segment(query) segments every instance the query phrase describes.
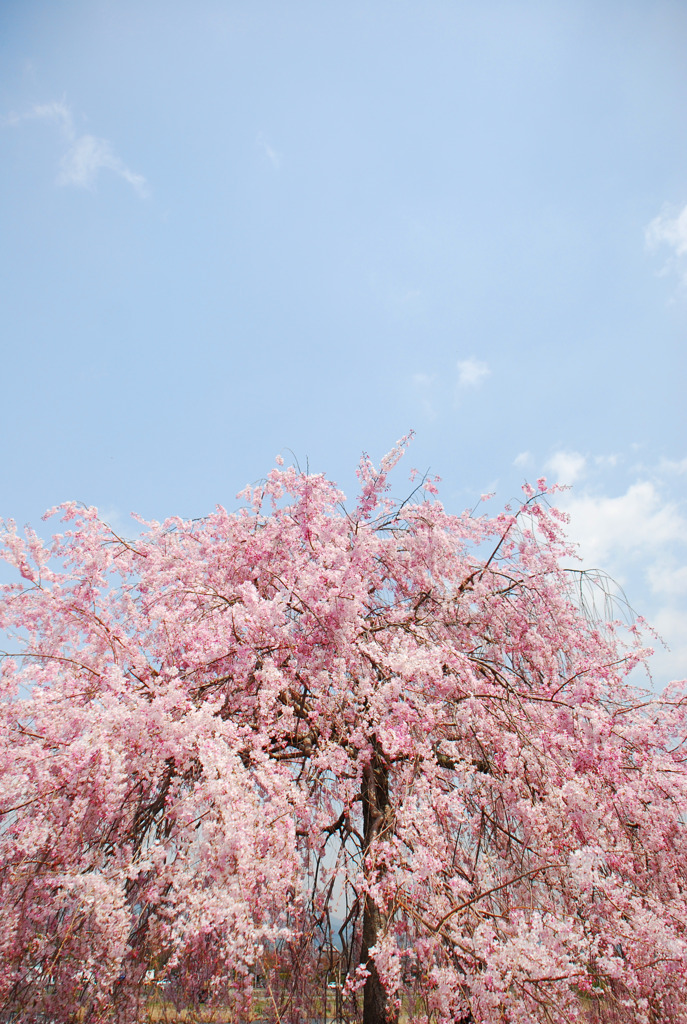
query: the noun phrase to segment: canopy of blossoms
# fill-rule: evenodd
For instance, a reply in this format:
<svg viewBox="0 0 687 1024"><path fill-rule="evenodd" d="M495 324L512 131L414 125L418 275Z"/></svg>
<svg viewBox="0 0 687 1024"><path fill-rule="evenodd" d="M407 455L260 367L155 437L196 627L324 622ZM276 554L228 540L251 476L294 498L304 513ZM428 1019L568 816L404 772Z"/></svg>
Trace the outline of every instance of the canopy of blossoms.
<svg viewBox="0 0 687 1024"><path fill-rule="evenodd" d="M635 690L625 677L644 657L636 627L594 618L580 598L584 577L560 567L570 552L544 482L526 490L523 504L494 516L447 513L426 479L402 505L387 498L388 474L402 454L403 443L376 468L361 460L359 501L351 511L327 479L278 465L233 514L220 508L203 520L142 523L134 541L120 538L90 509L69 504L52 513L62 524L51 543L5 526L4 558L16 568L16 581L1 587L0 627L8 638L0 680L0 1006L29 1020L143 1020L154 994L191 1018L215 1006L229 1019L306 1020L323 1013L328 982L340 1017L377 1024L405 1014L415 1022L572 1022L611 1010L626 1021L687 1021L687 796L685 699L677 683L660 696Z"/></svg>

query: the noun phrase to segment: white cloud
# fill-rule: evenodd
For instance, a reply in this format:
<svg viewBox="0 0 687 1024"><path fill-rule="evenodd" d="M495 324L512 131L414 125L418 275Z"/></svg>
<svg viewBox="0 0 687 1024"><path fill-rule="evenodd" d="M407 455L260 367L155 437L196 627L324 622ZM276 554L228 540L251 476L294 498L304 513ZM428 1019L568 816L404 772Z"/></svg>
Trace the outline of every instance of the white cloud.
<svg viewBox="0 0 687 1024"><path fill-rule="evenodd" d="M560 451L555 453L548 461L546 465L547 469L551 469L554 473L556 477L556 481L560 484L568 485L572 484L582 476L586 467L586 457L577 452L570 452Z"/></svg>
<svg viewBox="0 0 687 1024"><path fill-rule="evenodd" d="M490 369L486 363L472 358L457 362L458 376L458 387L462 389L478 387L490 373Z"/></svg>
<svg viewBox="0 0 687 1024"><path fill-rule="evenodd" d="M58 185L70 185L93 190L100 170L109 170L123 179L142 197L148 194L145 177L130 170L114 152L109 141L89 134L79 135L75 128L72 112L64 101L55 101L50 103L36 105L22 115L12 114L3 121L7 125L17 125L25 121L37 119L50 121L57 125L66 148L60 162L60 172L57 179Z"/></svg>
<svg viewBox="0 0 687 1024"><path fill-rule="evenodd" d="M687 458L680 460L672 460L665 458L661 458L659 464L658 468L660 472L670 474L675 474L679 475L687 473Z"/></svg>
<svg viewBox="0 0 687 1024"><path fill-rule="evenodd" d="M570 517L565 533L576 548L580 560L569 563L570 568L601 571L619 586L614 607L596 607L597 614L624 617L622 605L627 599L630 615L643 615L650 627L643 639L656 650L650 666L654 686L660 689L670 680L684 678L687 673L687 503L684 496L684 475L687 471L687 459L665 457L646 463L631 465L624 455L585 456L575 451L557 451L550 457L545 469L553 470L561 483L575 483L575 487L556 496L555 504ZM625 480L619 491L611 492L612 480L617 480L623 466ZM525 465L530 453L524 451L516 458L516 465ZM608 593L613 594L614 588L611 582ZM651 628L656 630L657 637L651 636Z"/></svg>
<svg viewBox="0 0 687 1024"><path fill-rule="evenodd" d="M113 152L109 143L105 140L89 135L81 135L77 139L61 160L61 170L57 180L60 185L69 184L93 190L100 169L111 170L126 181L142 196L147 195L146 182L144 177L131 171Z"/></svg>
<svg viewBox="0 0 687 1024"><path fill-rule="evenodd" d="M276 169L280 167L282 159L282 155L275 150L270 144L262 132L259 132L256 139L257 144L261 147L267 157Z"/></svg>
<svg viewBox="0 0 687 1024"><path fill-rule="evenodd" d="M647 641L657 652L651 660L651 670L656 683L660 688L670 679L684 677L687 672L687 613L684 606L687 589L687 520L677 502L668 500L654 482L639 479L630 485L624 493L614 497L589 493L561 495L558 505L571 516L567 532L571 540L578 543L583 567L606 570L625 589L631 606L645 615L670 650L648 636Z"/></svg>
<svg viewBox="0 0 687 1024"><path fill-rule="evenodd" d="M666 266L666 270L675 269L687 282L687 267L685 267L685 257L687 257L687 204L681 210L677 211L666 209L647 226L645 233L645 239L647 245L652 251L666 245L673 250L674 255L671 261Z"/></svg>
<svg viewBox="0 0 687 1024"><path fill-rule="evenodd" d="M687 205L674 216L670 216L667 210L650 222L646 230L646 241L650 248L656 248L665 243L676 251L677 256L687 255Z"/></svg>
<svg viewBox="0 0 687 1024"><path fill-rule="evenodd" d="M513 461L513 465L520 467L530 466L533 461L533 456L529 451L525 451L518 454Z"/></svg>
<svg viewBox="0 0 687 1024"><path fill-rule="evenodd" d="M43 119L55 122L66 137L73 138L75 133L71 111L63 101L55 101L50 103L34 105L30 110L20 114L13 113L4 119L3 124L14 126L28 120Z"/></svg>
<svg viewBox="0 0 687 1024"><path fill-rule="evenodd" d="M617 497L598 496L589 494L573 495L561 499L559 503L571 516L570 537L580 544L580 553L586 563L605 568L629 556L653 554L667 545L684 542L687 537L687 523L675 503L664 503L654 484L648 481L633 483L624 494Z"/></svg>
<svg viewBox="0 0 687 1024"><path fill-rule="evenodd" d="M415 401L424 415L433 420L441 413L445 405L446 399L450 400L451 376L446 373L431 373L420 371L413 374L408 378ZM454 386L453 401L454 407L459 405L462 391L479 388L482 382L490 373L489 367L484 363L472 358L457 363L458 379ZM408 301L415 296L420 292L409 293Z"/></svg>
<svg viewBox="0 0 687 1024"><path fill-rule="evenodd" d="M687 565L678 566L672 563L669 558L657 561L648 568L647 575L652 591L663 596L672 598L687 594Z"/></svg>
<svg viewBox="0 0 687 1024"><path fill-rule="evenodd" d="M622 461L620 456L616 454L612 454L608 455L598 455L594 457L595 466L611 468L616 467Z"/></svg>

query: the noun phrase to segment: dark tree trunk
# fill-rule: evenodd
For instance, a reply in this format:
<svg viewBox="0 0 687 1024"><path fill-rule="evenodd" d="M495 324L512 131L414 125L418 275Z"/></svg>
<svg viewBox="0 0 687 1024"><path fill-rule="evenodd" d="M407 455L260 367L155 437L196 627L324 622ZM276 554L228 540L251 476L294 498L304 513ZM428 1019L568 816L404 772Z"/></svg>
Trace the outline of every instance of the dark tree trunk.
<svg viewBox="0 0 687 1024"><path fill-rule="evenodd" d="M363 915L361 962L366 965L370 973L365 983L363 995L363 1024L397 1024L397 1013L389 1004L386 991L380 980L374 962L368 962L369 949L376 945L381 937L388 922L386 916L370 898L366 896ZM362 799L364 834L364 858L366 859L374 844L389 824L390 808L388 767L375 740L373 757L363 776Z"/></svg>

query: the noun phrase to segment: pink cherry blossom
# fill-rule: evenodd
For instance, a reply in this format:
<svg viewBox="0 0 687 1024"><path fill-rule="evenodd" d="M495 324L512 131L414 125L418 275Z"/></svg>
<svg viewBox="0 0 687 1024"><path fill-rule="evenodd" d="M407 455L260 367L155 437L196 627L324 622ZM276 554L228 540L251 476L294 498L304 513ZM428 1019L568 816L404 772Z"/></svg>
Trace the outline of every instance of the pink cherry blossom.
<svg viewBox="0 0 687 1024"><path fill-rule="evenodd" d="M0 906L0 1005L27 1020L143 1021L153 982L189 1018L214 1006L238 1021L259 1013L275 1020L300 1021L321 1013L325 980L337 977L339 1012L369 1024L396 1020L401 1005L415 1022L571 1022L593 1019L687 1022L687 771L687 700L682 683L659 695L637 690L626 677L646 658L638 628L592 618L580 600L580 586L594 581L560 567L571 553L544 481L526 489L522 506L496 515L449 514L434 495L436 480L427 481L404 503L389 498L389 477L408 443L404 438L376 469L367 456L359 464L360 495L351 513L330 481L278 464L234 514L220 508L203 520L141 523L135 540L122 539L91 510L70 503L51 513L62 529L49 544L6 523L2 553L18 575L0 594L0 627L10 639L0 678Z"/></svg>

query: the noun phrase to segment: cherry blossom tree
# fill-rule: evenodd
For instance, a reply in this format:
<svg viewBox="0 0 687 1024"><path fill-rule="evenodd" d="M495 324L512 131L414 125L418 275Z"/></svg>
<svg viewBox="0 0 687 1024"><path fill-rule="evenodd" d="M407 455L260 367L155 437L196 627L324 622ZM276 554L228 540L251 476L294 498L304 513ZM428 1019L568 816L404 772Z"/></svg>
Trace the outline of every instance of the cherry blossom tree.
<svg viewBox="0 0 687 1024"><path fill-rule="evenodd" d="M634 689L626 677L645 657L637 626L599 619L584 608L559 514L544 481L500 515L448 514L427 479L400 505L388 498L388 475L403 453L405 440L375 469L367 457L359 465L360 497L350 512L330 481L279 464L262 484L243 492L244 508L194 521L141 522L136 540L123 540L90 509L70 504L52 512L63 524L50 544L5 524L4 555L19 575L2 589L0 624L13 647L2 660L0 831L0 1005L27 1020L144 1020L153 992L191 1017L218 1007L228 1020L304 1021L331 1011L325 985L335 986L337 1014L369 1024L397 1021L400 1010L417 1022L569 1022L587 1019L687 1022L687 864L685 739L687 702L676 683L660 697Z"/></svg>

